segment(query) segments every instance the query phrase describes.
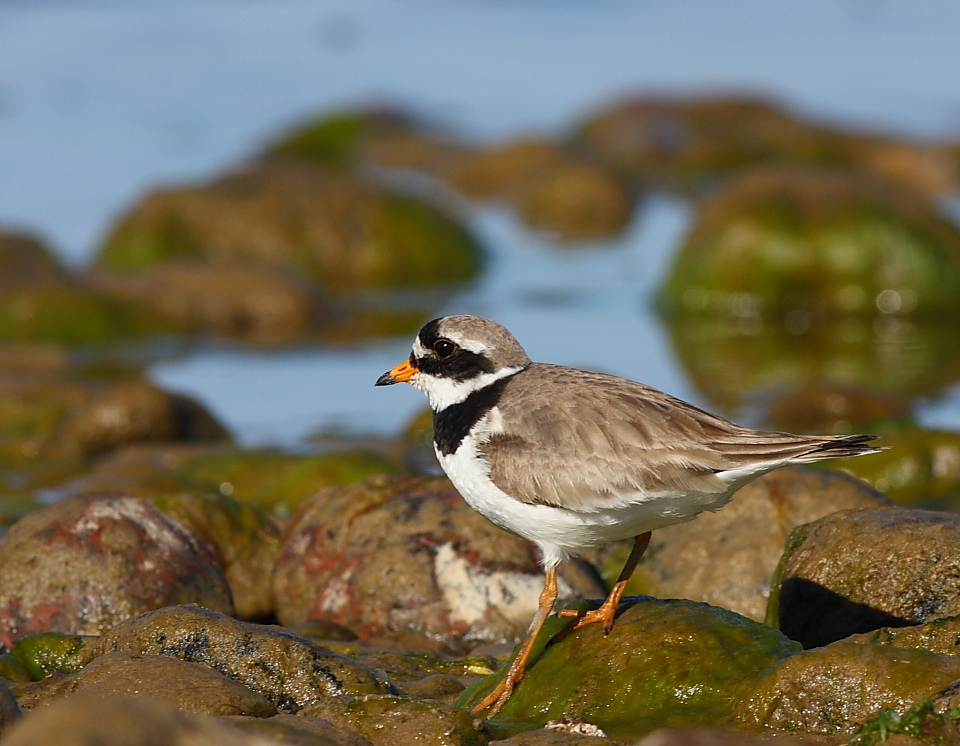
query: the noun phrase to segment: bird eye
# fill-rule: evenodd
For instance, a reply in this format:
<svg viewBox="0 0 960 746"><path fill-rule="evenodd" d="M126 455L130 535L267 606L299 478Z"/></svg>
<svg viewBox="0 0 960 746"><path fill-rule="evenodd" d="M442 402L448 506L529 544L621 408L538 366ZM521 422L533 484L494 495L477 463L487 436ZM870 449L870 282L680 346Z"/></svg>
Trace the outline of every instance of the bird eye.
<svg viewBox="0 0 960 746"><path fill-rule="evenodd" d="M433 348L434 352L442 359L448 359L457 351L458 347L456 344L447 339L439 339L434 343Z"/></svg>

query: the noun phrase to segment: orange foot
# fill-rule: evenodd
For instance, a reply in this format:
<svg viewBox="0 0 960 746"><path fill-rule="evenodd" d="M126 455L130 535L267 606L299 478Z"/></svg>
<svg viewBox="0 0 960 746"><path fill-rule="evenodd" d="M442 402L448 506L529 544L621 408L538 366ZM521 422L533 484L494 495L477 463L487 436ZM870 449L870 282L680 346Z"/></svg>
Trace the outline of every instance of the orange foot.
<svg viewBox="0 0 960 746"><path fill-rule="evenodd" d="M522 669L517 676L512 667L504 677L491 692L472 709L472 714L478 716L490 706L490 710L486 716L488 718L492 718L497 714L510 697L516 685L522 677Z"/></svg>
<svg viewBox="0 0 960 746"><path fill-rule="evenodd" d="M594 610L585 611L581 610L563 609L558 612L558 616L569 618L574 616L577 620L569 629L571 632L575 630L591 624L602 623L605 634L609 634L613 627L617 608L617 602L610 603L609 597L600 607Z"/></svg>

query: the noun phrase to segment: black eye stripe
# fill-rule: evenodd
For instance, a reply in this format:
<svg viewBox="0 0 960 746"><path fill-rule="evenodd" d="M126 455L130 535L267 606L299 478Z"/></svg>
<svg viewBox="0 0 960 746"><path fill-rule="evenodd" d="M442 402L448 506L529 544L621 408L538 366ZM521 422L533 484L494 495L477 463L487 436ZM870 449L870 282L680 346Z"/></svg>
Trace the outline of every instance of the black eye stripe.
<svg viewBox="0 0 960 746"><path fill-rule="evenodd" d="M415 359L414 363L419 370L429 375L461 381L470 379L486 373L493 373L494 367L486 357L459 347L457 354L445 359L441 359L433 355L428 355Z"/></svg>

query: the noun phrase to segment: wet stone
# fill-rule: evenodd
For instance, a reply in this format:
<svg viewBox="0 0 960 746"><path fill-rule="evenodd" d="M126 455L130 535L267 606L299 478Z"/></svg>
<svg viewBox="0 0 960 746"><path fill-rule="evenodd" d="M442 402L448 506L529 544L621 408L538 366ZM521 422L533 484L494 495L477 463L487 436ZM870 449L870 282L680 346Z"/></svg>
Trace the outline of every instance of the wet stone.
<svg viewBox="0 0 960 746"><path fill-rule="evenodd" d="M911 625L960 614L960 515L884 507L875 511L843 510L794 530L774 581L767 618L791 638L809 648L882 627Z"/></svg>
<svg viewBox="0 0 960 746"><path fill-rule="evenodd" d="M36 746L40 744L56 744L60 746L89 746L93 744L121 744L125 746L220 746L265 746L264 741L220 722L213 717L183 712L172 704L148 698L103 697L93 694L68 697L27 714L4 737L4 746Z"/></svg>
<svg viewBox="0 0 960 746"><path fill-rule="evenodd" d="M264 718L276 714L276 708L265 698L240 683L209 667L164 656L110 652L97 657L78 672L69 676L48 678L28 696L20 698L20 706L29 709L46 705L55 700L80 694L95 695L107 699L119 697L146 697L171 703L184 712L217 715L248 715Z"/></svg>
<svg viewBox="0 0 960 746"><path fill-rule="evenodd" d="M198 602L210 608L233 613L233 605L228 584L209 545L145 501L122 494L101 493L67 497L18 521L0 542L0 573L5 578L0 597L0 641L9 647L28 633L52 631L83 634L100 634L118 622L145 611L179 603Z"/></svg>
<svg viewBox="0 0 960 746"><path fill-rule="evenodd" d="M142 615L116 625L104 635L97 650L99 654L117 651L168 656L213 668L263 696L281 711L296 712L325 698L347 694L379 693L392 689L363 666L282 628L238 621L220 613L194 606L177 606Z"/></svg>
<svg viewBox="0 0 960 746"><path fill-rule="evenodd" d="M304 504L285 529L282 546L274 569L273 586L278 618L285 626L298 627L314 619L326 619L354 631L362 638L391 638L399 642L416 640L458 654L479 643L518 640L533 614L545 579L532 547L517 537L500 530L470 508L445 478L375 477L355 485L323 491ZM573 563L562 572L559 592L564 596L602 597L604 589L584 566Z"/></svg>
<svg viewBox="0 0 960 746"><path fill-rule="evenodd" d="M731 721L743 682L796 652L800 648L773 629L724 609L687 601L637 597L625 599L612 631L606 636L598 625L590 625L564 637L561 633L571 622L551 616L541 633L522 682L491 723L515 731L531 729L563 717L580 718L599 727L611 738L631 740L659 727L709 725ZM482 699L504 672L499 673L467 689L457 703L468 708Z"/></svg>
<svg viewBox="0 0 960 746"><path fill-rule="evenodd" d="M223 716L220 721L248 735L261 737L271 744L275 743L287 746L371 746L371 742L355 732L338 727L326 720L300 715L281 714L269 718L257 718L238 716Z"/></svg>
<svg viewBox="0 0 960 746"><path fill-rule="evenodd" d="M160 510L192 531L208 543L216 554L231 589L237 616L246 619L263 619L272 612L273 606L270 584L272 568L279 546L279 529L265 511L219 494L194 494L180 492L148 499Z"/></svg>
<svg viewBox="0 0 960 746"><path fill-rule="evenodd" d="M883 709L890 708L903 713L920 700L936 696L938 692L960 678L960 658L939 655L923 650L841 641L787 658L743 688L738 715L743 723L768 728L816 733L851 733Z"/></svg>
<svg viewBox="0 0 960 746"><path fill-rule="evenodd" d="M424 742L445 746L485 746L488 739L480 732L478 723L464 710L431 701L386 695L363 695L365 696L331 698L304 710L304 715L326 719L341 727L359 732L376 746L406 746L411 743Z"/></svg>

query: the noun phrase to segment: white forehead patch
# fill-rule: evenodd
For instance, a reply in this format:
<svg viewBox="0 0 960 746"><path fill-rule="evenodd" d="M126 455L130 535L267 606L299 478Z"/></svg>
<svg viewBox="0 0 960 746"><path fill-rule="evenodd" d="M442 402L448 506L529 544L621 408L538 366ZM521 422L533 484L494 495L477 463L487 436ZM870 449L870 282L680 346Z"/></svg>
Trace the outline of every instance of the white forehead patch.
<svg viewBox="0 0 960 746"><path fill-rule="evenodd" d="M460 333L454 332L447 335L447 338L454 342L461 348L476 354L481 354L496 349L474 339L465 339Z"/></svg>
<svg viewBox="0 0 960 746"><path fill-rule="evenodd" d="M495 348L485 344L476 340L466 339L459 333L454 332L444 336L456 344L461 348L476 354L482 354ZM431 351L424 346L418 335L415 339L412 347L412 351L415 358L421 358Z"/></svg>

